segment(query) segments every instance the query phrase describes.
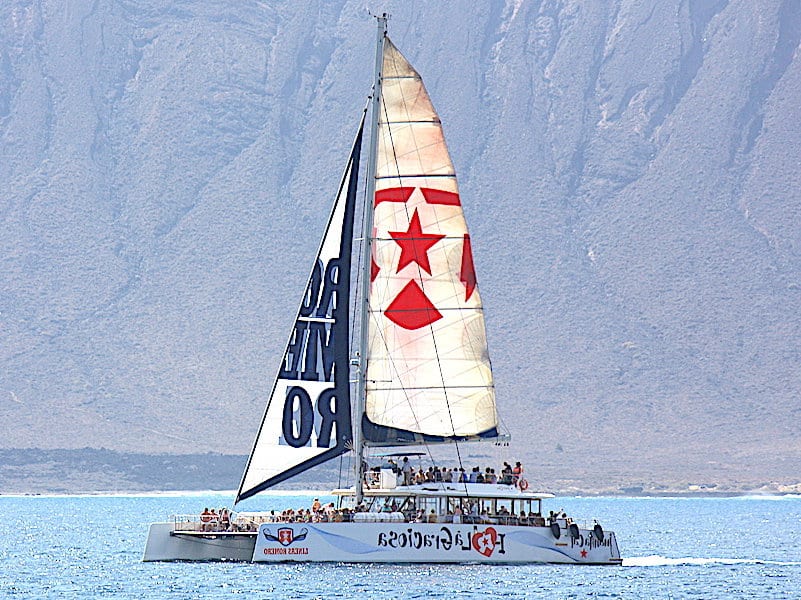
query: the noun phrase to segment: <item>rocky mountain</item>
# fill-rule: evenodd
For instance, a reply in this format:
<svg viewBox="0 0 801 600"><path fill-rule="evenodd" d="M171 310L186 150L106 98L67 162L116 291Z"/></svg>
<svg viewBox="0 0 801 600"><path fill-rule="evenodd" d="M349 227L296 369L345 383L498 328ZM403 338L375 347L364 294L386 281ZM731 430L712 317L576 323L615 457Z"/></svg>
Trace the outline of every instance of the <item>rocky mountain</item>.
<svg viewBox="0 0 801 600"><path fill-rule="evenodd" d="M88 446L126 453L248 453L369 88L375 28L367 9L390 12L390 35L423 76L442 118L458 174L485 308L500 409L514 443L491 454L524 458L532 480L581 490L611 481L630 487L703 481L745 488L801 481L801 59L800 0L669 0L662 2L550 0L366 2L359 0L289 2L201 0L5 0L0 15L0 448L80 449Z"/></svg>

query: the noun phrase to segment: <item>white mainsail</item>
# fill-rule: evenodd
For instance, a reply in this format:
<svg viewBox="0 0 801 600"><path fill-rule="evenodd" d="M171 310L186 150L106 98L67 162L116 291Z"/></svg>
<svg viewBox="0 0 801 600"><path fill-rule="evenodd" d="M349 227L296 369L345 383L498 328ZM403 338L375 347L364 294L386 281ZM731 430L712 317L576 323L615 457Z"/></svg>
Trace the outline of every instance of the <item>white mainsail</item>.
<svg viewBox="0 0 801 600"><path fill-rule="evenodd" d="M312 272L255 442L238 491L236 502L243 500L298 473L348 451L352 440L349 373L350 297L351 258L358 169L364 120L362 120Z"/></svg>
<svg viewBox="0 0 801 600"><path fill-rule="evenodd" d="M468 232L461 205L454 169L444 139L441 124L418 73L387 38L384 45L381 109L379 120L370 283L365 414L362 420L366 442L372 446L496 436L498 419L481 302L476 281Z"/></svg>

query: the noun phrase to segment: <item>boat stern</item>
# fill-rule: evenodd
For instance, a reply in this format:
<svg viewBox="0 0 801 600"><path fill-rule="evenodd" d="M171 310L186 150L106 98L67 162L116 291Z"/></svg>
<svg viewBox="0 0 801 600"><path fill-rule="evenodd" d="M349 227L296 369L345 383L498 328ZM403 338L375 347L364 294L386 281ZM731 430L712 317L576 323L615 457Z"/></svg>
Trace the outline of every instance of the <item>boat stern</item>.
<svg viewBox="0 0 801 600"><path fill-rule="evenodd" d="M153 523L150 527L143 557L143 562L167 561L251 561L256 539L256 533L205 532L177 529L174 521L165 523Z"/></svg>
<svg viewBox="0 0 801 600"><path fill-rule="evenodd" d="M555 540L557 547L561 545L563 549L576 563L583 564L610 565L622 565L622 560L615 533L611 531L604 531L597 523L593 529L579 529L575 524L568 527L562 540Z"/></svg>

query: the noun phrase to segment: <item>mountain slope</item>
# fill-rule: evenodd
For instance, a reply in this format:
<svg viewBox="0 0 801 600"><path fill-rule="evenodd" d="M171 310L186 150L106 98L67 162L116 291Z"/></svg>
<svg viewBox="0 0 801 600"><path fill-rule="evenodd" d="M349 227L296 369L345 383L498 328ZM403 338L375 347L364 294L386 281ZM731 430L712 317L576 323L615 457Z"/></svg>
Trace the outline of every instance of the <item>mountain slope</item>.
<svg viewBox="0 0 801 600"><path fill-rule="evenodd" d="M515 441L512 448L546 484L572 473L578 481L735 481L747 484L798 479L801 459L801 202L800 191L801 6L797 0L763 2L686 0L649 5L621 0L604 3L542 1L475 3L389 2L391 37L422 74L442 118L460 181L487 318L501 411ZM102 0L82 7L45 0L10 0L0 20L0 448L110 448L118 451L247 453L370 85L374 26L360 1L252 4L206 1Z"/></svg>

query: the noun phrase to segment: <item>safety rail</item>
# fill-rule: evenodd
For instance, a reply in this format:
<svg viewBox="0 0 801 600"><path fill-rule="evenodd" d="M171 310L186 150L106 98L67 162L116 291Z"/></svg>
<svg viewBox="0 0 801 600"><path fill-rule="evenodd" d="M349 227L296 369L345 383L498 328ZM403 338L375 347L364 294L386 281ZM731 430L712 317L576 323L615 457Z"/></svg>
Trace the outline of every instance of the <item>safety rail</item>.
<svg viewBox="0 0 801 600"><path fill-rule="evenodd" d="M342 515L339 511L334 519L322 519L314 518L310 520L293 518L289 520L279 515L263 513L231 513L228 523L221 522L219 515L214 515L210 518L206 515L173 515L171 519L174 532L256 532L262 523L313 522L409 522L422 522L464 524L489 524L513 526L525 526L544 527L547 523L542 516L529 516L524 518L512 515L496 514L490 515L486 514L478 515L464 514L455 516L442 514L421 516L416 514L369 512L352 512ZM560 525L566 529L569 523L559 518Z"/></svg>
<svg viewBox="0 0 801 600"><path fill-rule="evenodd" d="M269 514L257 513L230 513L227 519L221 518L220 514L208 515L172 515L173 531L180 532L240 532L257 531L260 524L278 522L277 518Z"/></svg>

